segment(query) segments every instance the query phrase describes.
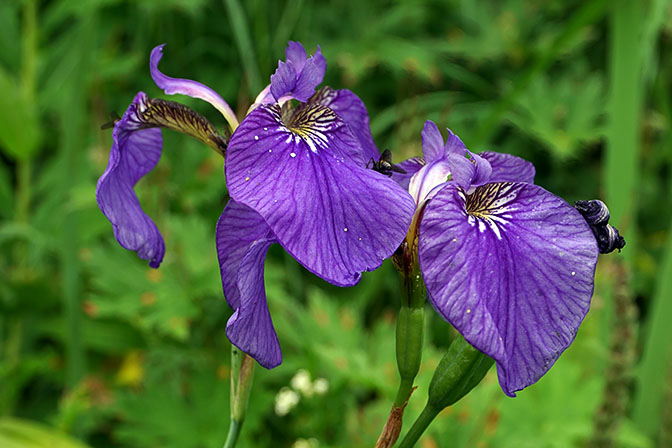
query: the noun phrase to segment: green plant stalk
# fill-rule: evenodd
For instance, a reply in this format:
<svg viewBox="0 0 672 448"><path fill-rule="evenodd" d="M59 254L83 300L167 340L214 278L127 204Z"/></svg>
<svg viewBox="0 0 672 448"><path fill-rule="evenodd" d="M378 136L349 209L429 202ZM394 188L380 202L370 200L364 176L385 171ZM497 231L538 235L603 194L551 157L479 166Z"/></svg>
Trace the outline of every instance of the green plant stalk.
<svg viewBox="0 0 672 448"><path fill-rule="evenodd" d="M424 327L424 314L425 292L424 283L418 267L417 258L414 251L409 249L410 245L405 242L402 246L402 252L394 257L395 264L402 278L404 292L402 302L397 320L396 337L396 356L400 380L399 388L388 418L376 444L376 448L389 448L397 441L403 422L403 413L406 405L414 389L413 385L421 363Z"/></svg>
<svg viewBox="0 0 672 448"><path fill-rule="evenodd" d="M247 78L251 95L256 95L263 88L258 66L256 59L248 24L243 8L238 0L223 0L227 10L230 23Z"/></svg>
<svg viewBox="0 0 672 448"><path fill-rule="evenodd" d="M419 417L416 420L397 448L410 448L414 447L416 443L431 423L441 411L432 407L428 404L423 410Z"/></svg>
<svg viewBox="0 0 672 448"><path fill-rule="evenodd" d="M231 384L230 407L230 424L228 433L224 448L232 448L236 446L245 417L248 405L252 384L255 361L248 355L233 345L231 347Z"/></svg>
<svg viewBox="0 0 672 448"><path fill-rule="evenodd" d="M429 425L441 410L454 404L466 395L481 382L494 362L492 359L469 344L460 334L453 341L437 367L430 384L427 403L423 411L401 442L400 448L414 446Z"/></svg>

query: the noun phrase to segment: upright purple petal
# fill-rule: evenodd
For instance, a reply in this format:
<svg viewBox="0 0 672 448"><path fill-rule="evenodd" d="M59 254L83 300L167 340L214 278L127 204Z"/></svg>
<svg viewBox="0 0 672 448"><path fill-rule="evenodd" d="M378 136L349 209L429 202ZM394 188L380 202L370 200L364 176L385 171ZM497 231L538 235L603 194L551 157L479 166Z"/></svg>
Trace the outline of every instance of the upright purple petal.
<svg viewBox="0 0 672 448"><path fill-rule="evenodd" d="M366 160L374 159L376 161L380 158L380 153L374 142L370 129L368 112L362 100L355 94L347 89L335 90L329 87L324 87L310 99L310 104L317 104L328 107L338 114L341 119L346 123L357 138L362 148Z"/></svg>
<svg viewBox="0 0 672 448"><path fill-rule="evenodd" d="M430 300L435 309L459 331L474 346L497 361L500 384L505 393L510 395L539 380L574 339L579 325L587 313L593 289L593 281L598 252L595 240L586 222L577 211L563 200L537 186L523 183L491 183L478 188L468 197L462 189L451 183L439 191L426 207L420 227L419 260Z"/></svg>
<svg viewBox="0 0 672 448"><path fill-rule="evenodd" d="M305 49L301 43L293 41L289 41L286 50L286 61L293 64L297 71L301 71L307 59L307 53Z"/></svg>
<svg viewBox="0 0 672 448"><path fill-rule="evenodd" d="M314 55L307 59L305 51L302 45L296 42L290 42L286 51L287 59L285 62L279 61L278 68L275 73L271 76L271 92L275 100L279 102L283 97L294 98L302 102L306 102L314 93L316 88L323 80L326 69L326 61L321 52L319 47Z"/></svg>
<svg viewBox="0 0 672 448"><path fill-rule="evenodd" d="M165 43L154 48L151 53L150 60L150 72L153 79L159 88L163 89L166 94L170 95L177 94L181 94L204 100L213 105L225 118L233 129L237 126L238 122L235 114L226 101L225 101L212 89L199 82L191 80L176 78L172 78L165 75L158 69L158 65L162 57Z"/></svg>
<svg viewBox="0 0 672 448"><path fill-rule="evenodd" d="M295 111L281 110L278 105L261 106L246 117L232 137L226 154L226 177L231 198L255 210L264 218L283 247L310 271L336 285L347 286L357 283L363 271L375 269L394 252L403 239L411 221L414 205L411 197L389 178L365 167L365 161L358 142L345 123L330 109L315 105L307 106Z"/></svg>
<svg viewBox="0 0 672 448"><path fill-rule="evenodd" d="M278 67L273 75L271 75L271 80L270 89L271 93L275 99L277 101L286 94L293 91L296 85L297 73L292 63L280 61Z"/></svg>
<svg viewBox="0 0 672 448"><path fill-rule="evenodd" d="M162 236L153 221L145 214L133 189L136 183L156 165L161 155L162 143L161 131L157 128L142 129L143 123L138 115L146 105L148 97L141 91L136 96L122 118L115 124L113 132L113 142L107 167L97 184L96 197L100 209L113 225L115 237L122 247L135 251L141 259L149 260L149 265L155 268L159 266L165 253L165 246Z"/></svg>
<svg viewBox="0 0 672 448"><path fill-rule="evenodd" d="M251 356L263 366L270 369L280 364L282 360L280 345L268 309L264 286L264 261L268 248L276 241L272 233L259 214L247 207L230 200L218 221L216 232L217 249L224 292L227 301L235 312L227 323L226 333L232 344Z"/></svg>
<svg viewBox="0 0 672 448"><path fill-rule="evenodd" d="M446 154L444 147L444 141L438 128L434 122L427 120L425 123L422 134L423 157L427 164L429 164L437 160L445 158Z"/></svg>
<svg viewBox="0 0 672 448"><path fill-rule="evenodd" d="M488 151L485 151L478 154L481 157L489 161L492 168L492 172L490 182L515 182L534 183L535 169L533 164L521 158L507 154Z"/></svg>
<svg viewBox="0 0 672 448"><path fill-rule="evenodd" d="M445 152L448 154L455 154L466 157L468 152L465 145L460 138L449 129L447 129L449 134L445 146Z"/></svg>

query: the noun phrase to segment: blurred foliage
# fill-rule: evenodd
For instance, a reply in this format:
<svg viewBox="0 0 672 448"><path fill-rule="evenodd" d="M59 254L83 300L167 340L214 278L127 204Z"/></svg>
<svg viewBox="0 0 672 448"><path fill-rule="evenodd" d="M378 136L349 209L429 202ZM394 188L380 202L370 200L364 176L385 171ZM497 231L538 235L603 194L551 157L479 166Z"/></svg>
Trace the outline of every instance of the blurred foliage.
<svg viewBox="0 0 672 448"><path fill-rule="evenodd" d="M492 149L525 157L537 166L537 183L569 200L606 197L622 211L634 294L641 315L639 350L648 354L637 368L639 383L632 388L639 415L625 420L617 436L619 447L653 447L661 436L660 415L670 415L670 404L650 401L664 389L639 387L671 352L672 329L651 310L668 313L672 277L658 274L663 258L672 267L672 186L670 182L672 97L672 11L668 0L641 1L641 14L630 17L635 35L624 35L641 58L634 69L636 93L626 107L614 102L614 83L626 68L610 63L622 44L612 33L612 19L622 1L442 0L291 0L284 1L102 0L0 1L0 273L0 446L211 447L222 445L228 426L229 346L223 329L231 312L222 296L213 236L215 223L227 199L222 159L185 136L165 132L163 161L137 188L143 205L162 231L168 248L162 267L155 271L118 245L94 198L96 180L106 166L112 134L98 130L113 110L122 113L138 90L162 97L147 72L150 48L167 42L162 69L169 75L196 79L214 88L242 115L261 85L266 84L289 39L302 41L309 50L320 44L329 64L325 84L353 89L367 103L377 146L392 149L396 161L419 154L421 125L428 118L453 129L475 150ZM271 371L258 368L240 446L373 446L387 416L397 385L393 335L399 289L395 271L388 263L351 289L336 289L308 273L276 246L265 264L270 307L284 353L284 364ZM607 268L599 267L593 306L572 347L540 382L509 400L499 390L494 369L471 395L441 414L428 431L421 446L580 447L590 436L609 354L611 280ZM429 379L450 337L450 327L429 309L426 344L418 389L408 405L406 423L421 411ZM610 124L618 115L634 126L635 140L620 153ZM322 385L314 390L294 389L291 380L302 369ZM224 120L201 101L178 98L223 127ZM604 178L619 180L621 170L628 173L626 194L618 194ZM278 413L281 389L293 404Z"/></svg>

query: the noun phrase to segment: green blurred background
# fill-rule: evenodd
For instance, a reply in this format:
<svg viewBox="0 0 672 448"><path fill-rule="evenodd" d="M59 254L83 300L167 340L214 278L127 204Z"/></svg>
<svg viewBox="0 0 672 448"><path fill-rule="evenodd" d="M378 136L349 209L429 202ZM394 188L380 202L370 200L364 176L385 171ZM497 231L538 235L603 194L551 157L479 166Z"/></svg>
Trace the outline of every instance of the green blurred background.
<svg viewBox="0 0 672 448"><path fill-rule="evenodd" d="M574 343L544 378L511 400L498 387L494 368L474 393L440 415L419 445L423 447L475 447L672 446L672 241L671 224L672 14L669 0L586 0L314 1L102 0L0 1L0 447L219 447L224 441L228 427L229 347L224 330L230 312L222 295L214 243L214 225L227 199L222 160L213 151L183 135L164 131L164 155L157 168L136 187L145 210L155 219L166 240L167 254L158 271L118 245L95 200L95 183L107 164L112 132L99 130L114 110L122 114L138 90L163 98L149 76L148 55L153 46L167 42L161 70L172 76L196 79L216 89L241 114L268 81L289 39L302 41L310 51L320 44L329 64L324 84L353 90L367 103L378 148L391 148L396 161L421 153L420 132L426 118L457 132L471 150L495 150L525 157L537 166L537 183L569 200L600 198L608 202L614 222L628 240L624 252L601 258L591 310ZM388 414L398 382L394 357L394 326L400 284L389 261L353 288L337 289L312 276L276 246L265 263L268 300L284 353L284 363L270 372L258 367L240 447L372 447ZM423 407L430 376L451 338L450 327L428 310L426 344L417 390L406 411L406 428ZM206 102L173 97L206 115L221 129L225 122Z"/></svg>

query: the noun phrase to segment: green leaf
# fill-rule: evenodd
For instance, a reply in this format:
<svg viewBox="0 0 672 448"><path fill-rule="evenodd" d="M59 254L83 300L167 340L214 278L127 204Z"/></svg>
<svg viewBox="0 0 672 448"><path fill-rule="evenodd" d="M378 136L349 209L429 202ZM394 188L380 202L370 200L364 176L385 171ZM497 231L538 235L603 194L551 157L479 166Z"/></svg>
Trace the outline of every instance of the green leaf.
<svg viewBox="0 0 672 448"><path fill-rule="evenodd" d="M40 142L41 130L34 104L28 103L22 95L18 84L11 74L0 68L0 110L7 112L0 121L0 147L8 156L18 159L27 159L36 151Z"/></svg>
<svg viewBox="0 0 672 448"><path fill-rule="evenodd" d="M4 448L85 448L88 446L70 437L54 428L36 422L6 417L0 419L0 445Z"/></svg>

